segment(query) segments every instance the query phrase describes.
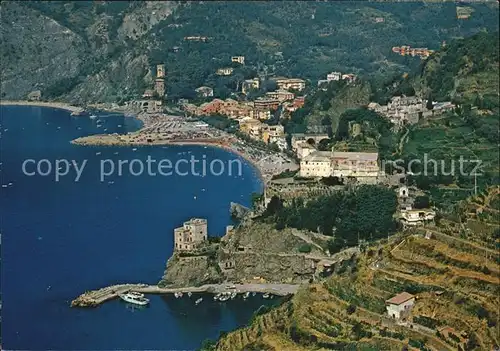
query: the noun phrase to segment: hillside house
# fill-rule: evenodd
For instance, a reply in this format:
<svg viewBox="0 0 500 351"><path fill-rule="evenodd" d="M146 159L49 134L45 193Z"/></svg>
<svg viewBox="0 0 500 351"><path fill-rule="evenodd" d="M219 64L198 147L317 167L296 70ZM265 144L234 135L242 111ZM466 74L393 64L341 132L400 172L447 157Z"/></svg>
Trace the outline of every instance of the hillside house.
<svg viewBox="0 0 500 351"><path fill-rule="evenodd" d="M418 56L421 58L425 58L429 57L433 52L434 54L434 50L430 50L427 48L412 48L409 46L402 46L400 47L393 47L392 50L394 53L398 53L402 56Z"/></svg>
<svg viewBox="0 0 500 351"><path fill-rule="evenodd" d="M277 77L279 78L274 78L279 90L287 90L294 89L292 90L302 91L305 87L305 80L297 78L293 78Z"/></svg>
<svg viewBox="0 0 500 351"><path fill-rule="evenodd" d="M278 100L280 104L286 101L293 100L295 96L295 94L291 92L284 90L275 90L277 91L267 92L266 95L267 99Z"/></svg>
<svg viewBox="0 0 500 351"><path fill-rule="evenodd" d="M199 41L206 42L210 39L211 39L210 37L202 36L187 36L183 38L185 39L183 40L188 41Z"/></svg>
<svg viewBox="0 0 500 351"><path fill-rule="evenodd" d="M340 178L352 177L357 179L360 183L373 184L377 182L380 171L378 164L378 152L348 152L326 151L316 151L310 152L310 148L306 148L306 155L301 158L299 175L303 177L328 177L332 176Z"/></svg>
<svg viewBox="0 0 500 351"><path fill-rule="evenodd" d="M244 65L245 61L245 57L243 56L232 56L231 58L231 62L236 63L240 63L238 64Z"/></svg>
<svg viewBox="0 0 500 351"><path fill-rule="evenodd" d="M259 98L254 101L254 105L255 109L262 110L277 110L280 104L280 101L276 99L263 98Z"/></svg>
<svg viewBox="0 0 500 351"><path fill-rule="evenodd" d="M198 95L202 97L212 97L213 95L213 89L209 87L205 86L201 86L196 89L195 90Z"/></svg>
<svg viewBox="0 0 500 351"><path fill-rule="evenodd" d="M193 218L188 221L183 223L183 227L175 228L174 231L174 242L175 240L174 250L181 251L187 251L195 249L197 246L207 240L207 219Z"/></svg>
<svg viewBox="0 0 500 351"><path fill-rule="evenodd" d="M196 112L196 114L203 115L209 115L217 113L219 113L223 103L223 100L217 99L215 99L211 101L203 104L199 106Z"/></svg>
<svg viewBox="0 0 500 351"><path fill-rule="evenodd" d="M30 101L39 101L41 98L41 91L39 90L35 90L37 91L33 91L28 94L27 99Z"/></svg>
<svg viewBox="0 0 500 351"><path fill-rule="evenodd" d="M271 111L269 110L258 109L254 109L253 111L253 115L251 115L252 118L260 120L267 120L271 118Z"/></svg>
<svg viewBox="0 0 500 351"><path fill-rule="evenodd" d="M435 211L428 209L420 209L416 210L402 210L401 212L400 219L404 226L413 226L422 225L429 221L433 221L436 215Z"/></svg>
<svg viewBox="0 0 500 351"><path fill-rule="evenodd" d="M223 67L225 68L221 68L217 69L216 74L222 76L228 76L232 74L234 70L232 67Z"/></svg>
<svg viewBox="0 0 500 351"><path fill-rule="evenodd" d="M405 320L408 318L415 303L415 296L411 294L406 292L401 292L403 293L398 294L391 298L385 301L386 306L387 314L391 317L398 320Z"/></svg>
<svg viewBox="0 0 500 351"><path fill-rule="evenodd" d="M410 191L411 191L409 187L405 185L398 187L397 191L398 205L401 210L411 210L414 202L413 196L410 195Z"/></svg>
<svg viewBox="0 0 500 351"><path fill-rule="evenodd" d="M341 72L332 72L328 74L327 75L327 82L335 81L339 81L340 80L342 76Z"/></svg>
<svg viewBox="0 0 500 351"><path fill-rule="evenodd" d="M262 134L262 140L266 143L280 142L281 144L281 139L284 139L285 135L284 128L285 127L281 125L277 125L271 126L267 125L263 127Z"/></svg>
<svg viewBox="0 0 500 351"><path fill-rule="evenodd" d="M343 74L342 76L342 80L344 80L348 82L349 83L353 83L356 79L357 78L356 75L352 74Z"/></svg>
<svg viewBox="0 0 500 351"><path fill-rule="evenodd" d="M249 90L255 89L259 89L260 85L260 81L259 78L252 78L254 79L250 79L243 81L242 86L242 93L244 94L246 94L251 91Z"/></svg>
<svg viewBox="0 0 500 351"><path fill-rule="evenodd" d="M433 114L432 110L427 110L426 105L426 100L424 100L415 96L408 97L403 95L403 96L394 96L387 105L380 105L377 103L372 102L368 105L368 109L372 110L386 117L394 124L397 129L407 124L417 124L421 117L426 117Z"/></svg>

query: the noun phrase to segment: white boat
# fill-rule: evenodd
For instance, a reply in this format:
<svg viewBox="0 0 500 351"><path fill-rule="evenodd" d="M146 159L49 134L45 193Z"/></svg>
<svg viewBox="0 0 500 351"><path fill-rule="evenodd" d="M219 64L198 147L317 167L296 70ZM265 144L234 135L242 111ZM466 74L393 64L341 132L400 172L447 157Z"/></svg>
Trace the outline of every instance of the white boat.
<svg viewBox="0 0 500 351"><path fill-rule="evenodd" d="M179 298L183 296L183 293L181 292L175 292L174 295L176 298Z"/></svg>
<svg viewBox="0 0 500 351"><path fill-rule="evenodd" d="M219 301L223 302L229 300L230 296L231 295L223 295L219 297Z"/></svg>
<svg viewBox="0 0 500 351"><path fill-rule="evenodd" d="M256 296L256 292L254 292L253 291L252 296Z"/></svg>
<svg viewBox="0 0 500 351"><path fill-rule="evenodd" d="M187 294L189 298L190 297L192 296L192 292L188 292Z"/></svg>
<svg viewBox="0 0 500 351"><path fill-rule="evenodd" d="M149 299L145 298L143 294L130 292L129 293L121 294L119 296L123 301L134 304L142 306L149 304Z"/></svg>
<svg viewBox="0 0 500 351"><path fill-rule="evenodd" d="M213 297L214 302L215 301L216 301L220 299L221 295L221 293L219 293L217 294Z"/></svg>
<svg viewBox="0 0 500 351"><path fill-rule="evenodd" d="M195 303L197 305L203 301L203 298L200 298L196 300Z"/></svg>
<svg viewBox="0 0 500 351"><path fill-rule="evenodd" d="M234 299L237 295L237 293L236 292L232 292L230 296L231 299Z"/></svg>
<svg viewBox="0 0 500 351"><path fill-rule="evenodd" d="M96 115L92 115L91 114L90 119L94 119L98 117Z"/></svg>
<svg viewBox="0 0 500 351"><path fill-rule="evenodd" d="M243 296L243 299L247 299L250 295L250 292L246 292Z"/></svg>
<svg viewBox="0 0 500 351"><path fill-rule="evenodd" d="M265 299L269 298L270 296L270 294L269 293L265 293L262 297Z"/></svg>

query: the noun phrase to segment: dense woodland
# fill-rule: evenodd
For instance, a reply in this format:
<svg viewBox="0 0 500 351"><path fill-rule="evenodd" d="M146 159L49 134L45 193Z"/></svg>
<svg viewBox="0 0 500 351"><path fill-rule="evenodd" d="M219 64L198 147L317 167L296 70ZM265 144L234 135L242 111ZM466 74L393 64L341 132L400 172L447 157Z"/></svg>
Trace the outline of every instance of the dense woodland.
<svg viewBox="0 0 500 351"><path fill-rule="evenodd" d="M307 200L300 198L294 199L289 205L284 205L281 199L276 196L272 197L263 215L263 219L276 223L276 228L292 227L300 229L304 229L332 236L329 247L331 252L336 252L344 247L357 245L359 240L372 240L384 237L394 232L397 228L393 215L396 211L397 202L395 192L391 189L379 186L363 185L349 191L335 192L333 194Z"/></svg>
<svg viewBox="0 0 500 351"><path fill-rule="evenodd" d="M141 2L93 2L89 1L67 2L48 2L28 1L21 4L52 18L80 36L86 43L86 55L93 57L82 65L78 74L69 76L53 86L47 86L44 95L55 98L76 87L91 75L99 73L112 61L122 59L125 53L133 56L147 55L152 73L156 63L165 63L167 70L167 93L170 99L195 97L194 89L202 85L214 87L216 96L225 98L240 85L243 79L259 75L264 78L276 75L301 77L309 80L309 86L314 86L317 79L324 79L326 74L332 71L350 72L367 77L373 82L373 99L383 101L392 93L390 83L419 66L421 59L400 56L390 51L393 46L407 45L439 49L443 41L449 42L454 38L468 37L481 30L498 31L498 5L494 3L473 3L466 5L474 10L468 20L457 20L455 3L408 2L404 3L357 2L187 2L178 4L172 15L147 30L145 23L141 30L145 31L138 41L120 34L126 17L146 5ZM245 55L245 66L235 65L235 73L227 78L214 75L217 68L231 65L230 56ZM6 43L8 47L4 54L6 60L14 60L20 54L13 43ZM184 41L185 36L204 36L210 38L205 42ZM144 91L144 81L137 80L134 91ZM117 92L117 96L129 96L130 91ZM440 85L438 75L433 85ZM407 93L412 88L400 86ZM377 89L385 84L387 89Z"/></svg>

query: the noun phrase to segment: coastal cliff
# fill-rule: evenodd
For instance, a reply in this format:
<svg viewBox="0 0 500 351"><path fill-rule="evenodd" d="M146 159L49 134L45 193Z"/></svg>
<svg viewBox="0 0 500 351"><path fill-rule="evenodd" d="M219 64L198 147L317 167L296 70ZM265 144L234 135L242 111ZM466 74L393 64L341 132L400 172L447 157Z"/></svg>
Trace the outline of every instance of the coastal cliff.
<svg viewBox="0 0 500 351"><path fill-rule="evenodd" d="M290 228L278 230L270 224L251 219L247 215L238 228L231 229L220 239L220 243L210 244L193 252L176 252L168 261L165 273L159 284L162 287L184 287L223 282L242 283L276 283L299 284L313 279L323 272L324 267L328 266L332 272L341 267L357 253L356 247L331 256L326 249L327 238Z"/></svg>
<svg viewBox="0 0 500 351"><path fill-rule="evenodd" d="M142 42L152 28L171 14L173 9L177 6L175 2L144 2L124 3L99 2L94 4L82 2L2 2L0 8L2 23L0 30L2 65L0 80L1 84L2 99L23 100L31 91L40 90L43 98L48 100L55 99L75 104L83 104L93 102L117 102L142 94L145 86L152 83L147 47L141 49Z"/></svg>

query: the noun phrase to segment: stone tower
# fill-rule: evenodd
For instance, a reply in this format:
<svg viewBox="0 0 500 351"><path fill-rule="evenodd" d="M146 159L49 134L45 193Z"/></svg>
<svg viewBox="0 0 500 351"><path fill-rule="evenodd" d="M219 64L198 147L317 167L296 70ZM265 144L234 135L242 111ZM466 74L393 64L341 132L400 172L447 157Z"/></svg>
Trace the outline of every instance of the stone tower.
<svg viewBox="0 0 500 351"><path fill-rule="evenodd" d="M155 91L160 97L161 99L165 94L165 83L163 78L157 78L155 81Z"/></svg>

